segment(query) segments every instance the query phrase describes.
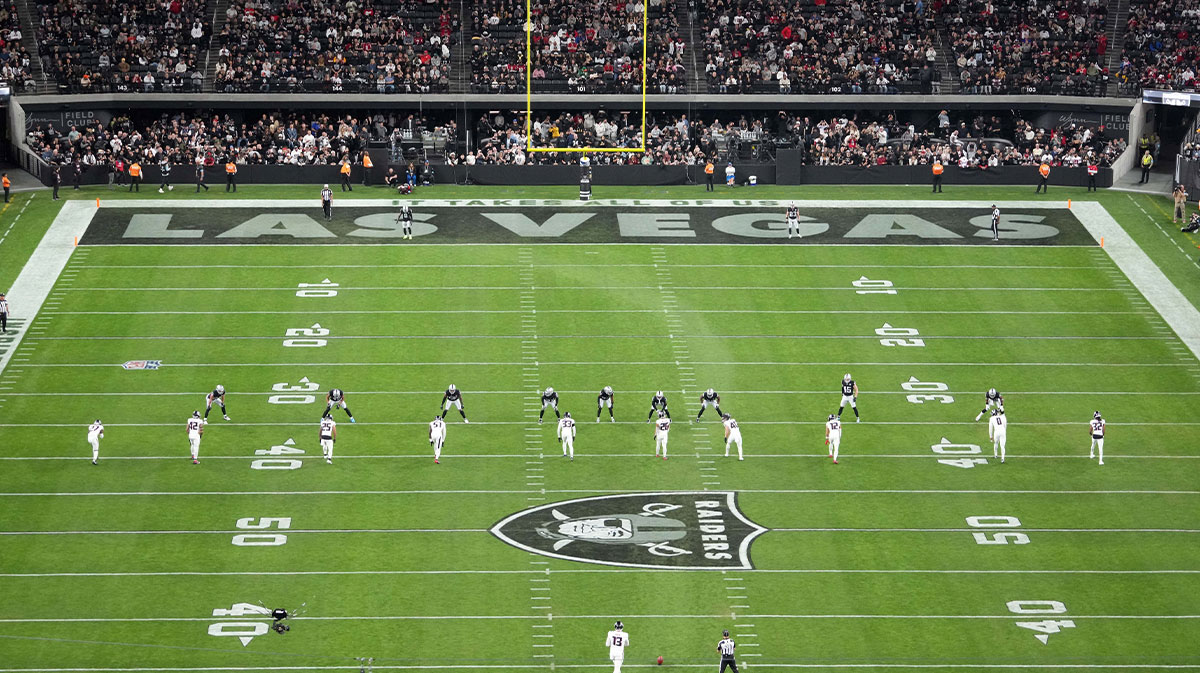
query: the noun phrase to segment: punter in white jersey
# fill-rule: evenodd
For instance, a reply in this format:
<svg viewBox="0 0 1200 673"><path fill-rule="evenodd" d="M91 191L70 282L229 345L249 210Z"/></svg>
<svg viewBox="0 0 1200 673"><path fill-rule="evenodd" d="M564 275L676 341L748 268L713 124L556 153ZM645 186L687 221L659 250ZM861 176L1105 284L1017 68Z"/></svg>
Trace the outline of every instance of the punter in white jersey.
<svg viewBox="0 0 1200 673"><path fill-rule="evenodd" d="M845 406L849 403L856 417L856 422L860 421L859 412L856 405L856 402L859 391L857 384L852 378L850 373L846 373L841 383L841 400L839 409L836 415L840 419Z"/></svg>
<svg viewBox="0 0 1200 673"><path fill-rule="evenodd" d="M559 421L557 429L557 436L562 444L563 452L563 457L569 457L572 462L574 455L573 442L576 435L576 425L574 420L571 416L570 412L566 412L564 416Z"/></svg>
<svg viewBox="0 0 1200 673"><path fill-rule="evenodd" d="M788 207L786 212L786 216L788 235L789 239L800 236L799 223L799 210L795 202L791 202Z"/></svg>
<svg viewBox="0 0 1200 673"><path fill-rule="evenodd" d="M827 446L829 451L828 456L832 458L834 464L838 464L838 458L840 447L840 442L842 435L842 427L839 419L836 415L830 414L827 420L825 433Z"/></svg>
<svg viewBox="0 0 1200 673"><path fill-rule="evenodd" d="M1004 403L1003 396L994 388L990 388L985 394L985 405L979 414L978 413L975 420L978 421L986 413L995 408L1002 408Z"/></svg>
<svg viewBox="0 0 1200 673"><path fill-rule="evenodd" d="M333 451L337 433L336 426L336 422L333 420L331 411L327 410L324 414L320 421L319 428L319 438L323 456L328 464L332 464Z"/></svg>
<svg viewBox="0 0 1200 673"><path fill-rule="evenodd" d="M1091 459L1096 457L1096 449L1099 448L1099 465L1104 465L1103 452L1104 448L1105 422L1099 411L1095 411L1093 418L1090 423L1091 446L1089 458Z"/></svg>
<svg viewBox="0 0 1200 673"><path fill-rule="evenodd" d="M667 447L669 435L669 431L671 424L671 420L665 410L660 410L654 427L655 447L655 455L657 458L660 454L660 448L663 460L667 460Z"/></svg>
<svg viewBox="0 0 1200 673"><path fill-rule="evenodd" d="M993 443L993 457L999 457L1001 463L1005 463L1006 451L1006 437L1007 423L1003 407L1000 406L992 410L992 415L989 421L989 438Z"/></svg>
<svg viewBox="0 0 1200 673"><path fill-rule="evenodd" d="M189 442L191 455L193 460L193 464L198 464L198 457L201 439L203 432L204 422L198 410L196 410L188 420L186 426L186 430Z"/></svg>
<svg viewBox="0 0 1200 673"><path fill-rule="evenodd" d="M99 440L104 437L104 428L100 419L96 419L95 422L88 427L87 440L91 446L93 455L92 464L97 466L99 453Z"/></svg>
<svg viewBox="0 0 1200 673"><path fill-rule="evenodd" d="M609 656L614 665L614 669L613 673L620 673L625 656L625 649L629 643L629 638L628 634L624 632L622 622L618 621L614 625L613 630L608 633L605 644L609 649Z"/></svg>
<svg viewBox="0 0 1200 673"><path fill-rule="evenodd" d="M727 413L722 416L723 421L725 438L725 457L728 457L731 444L736 443L737 447L738 461L743 460L743 454L742 439L738 422Z"/></svg>
<svg viewBox="0 0 1200 673"><path fill-rule="evenodd" d="M446 425L441 415L438 415L429 425L429 439L431 447L434 449L435 464L440 464L440 456L446 437Z"/></svg>

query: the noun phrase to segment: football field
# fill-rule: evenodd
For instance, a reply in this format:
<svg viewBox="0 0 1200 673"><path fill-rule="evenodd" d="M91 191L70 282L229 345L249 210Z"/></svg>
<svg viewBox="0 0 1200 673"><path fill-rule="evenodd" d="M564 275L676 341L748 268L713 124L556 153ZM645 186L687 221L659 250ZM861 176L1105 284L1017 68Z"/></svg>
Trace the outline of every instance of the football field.
<svg viewBox="0 0 1200 673"><path fill-rule="evenodd" d="M809 214L801 241L777 237L782 222L688 203L595 207L593 220L546 202L513 214L507 205L417 204L418 240L396 239L388 206L347 210L328 224L305 203L169 210L139 202L97 211L0 379L0 671L358 671L371 657L373 670L611 671L603 636L619 618L630 635L625 668L715 669L722 629L736 640L739 665L752 670L1200 670L1200 414L1200 366L1188 348L1070 210L1004 208L1011 237L993 246L977 206L926 212L922 203L853 205ZM837 412L846 373L858 383L861 423L847 406L838 465L827 456L825 420ZM1005 463L994 457L986 416L976 422L989 387L1001 392L1010 430ZM356 422L335 408L338 435L332 464L322 458L317 426L330 388L341 388ZM184 425L218 383L226 388L227 422L214 406L194 465ZM461 389L466 419L451 407L445 449L435 465L427 431L450 383ZM552 407L538 423L547 386L577 422L574 460L563 458ZM698 404L709 387L741 427L746 459L727 454L720 418ZM655 457L649 402L663 390L672 418L667 460ZM1108 424L1103 466L1089 459L1090 421L1099 410ZM95 466L85 428L98 417L106 427ZM596 400L605 385L614 389L613 421ZM289 610L285 634L272 631L274 608Z"/></svg>

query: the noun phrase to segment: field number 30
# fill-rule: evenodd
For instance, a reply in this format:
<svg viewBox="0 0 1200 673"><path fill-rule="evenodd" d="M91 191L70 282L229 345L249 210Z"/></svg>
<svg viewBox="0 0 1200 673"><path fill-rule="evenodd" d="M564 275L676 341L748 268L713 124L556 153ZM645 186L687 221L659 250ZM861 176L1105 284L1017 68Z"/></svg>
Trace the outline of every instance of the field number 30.
<svg viewBox="0 0 1200 673"><path fill-rule="evenodd" d="M954 398L948 394L940 394L949 391L947 384L939 382L923 382L911 376L908 381L900 384L905 391L916 393L938 393L936 394L912 394L905 396L908 402L916 404L922 404L926 402L939 402L945 404L954 402Z"/></svg>

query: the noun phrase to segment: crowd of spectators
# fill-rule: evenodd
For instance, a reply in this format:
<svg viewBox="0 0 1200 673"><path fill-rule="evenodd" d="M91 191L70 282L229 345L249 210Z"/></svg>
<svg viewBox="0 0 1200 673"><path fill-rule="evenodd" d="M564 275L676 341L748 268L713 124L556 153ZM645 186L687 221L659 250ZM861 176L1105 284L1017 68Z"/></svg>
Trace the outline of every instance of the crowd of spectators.
<svg viewBox="0 0 1200 673"><path fill-rule="evenodd" d="M653 93L673 94L687 91L686 43L680 31L674 0L549 0L533 4L529 49L531 85L534 91L570 93L640 93L642 89L642 56L646 54L646 91ZM525 4L517 0L490 0L471 4L471 91L507 93L525 91L526 38L524 29ZM643 47L643 17L647 12L650 25L649 39Z"/></svg>
<svg viewBox="0 0 1200 673"><path fill-rule="evenodd" d="M239 121L229 115L179 114L148 120L135 120L125 117L67 129L40 126L28 132L25 141L30 149L49 164L70 164L77 161L86 167L111 165L119 159L127 163L135 159L144 164L157 164L164 160L176 165L192 165L202 162L210 166L232 160L241 164L290 165L336 165L349 156L353 162L370 141L387 141L395 131L413 123L414 118L381 113L358 115L336 115L275 112Z"/></svg>
<svg viewBox="0 0 1200 673"><path fill-rule="evenodd" d="M888 0L874 3L863 0L712 0L706 3L699 23L704 33L704 78L710 93L886 93L931 91L937 80L935 30L922 0Z"/></svg>
<svg viewBox="0 0 1200 673"><path fill-rule="evenodd" d="M7 82L17 91L32 90L36 85L31 66L30 56L22 44L23 34L20 27L20 21L16 4L10 1L0 4L0 80Z"/></svg>
<svg viewBox="0 0 1200 673"><path fill-rule="evenodd" d="M956 71L959 75L962 93L993 94L1011 94L1028 93L1094 95L1102 93L1108 74L1103 66L1108 47L1106 34L1107 0L1019 0L1010 4L988 0L947 0L942 9L948 42L953 52Z"/></svg>
<svg viewBox="0 0 1200 673"><path fill-rule="evenodd" d="M202 58L211 38L208 0L152 0L141 2L125 0L39 0L37 7L36 35L45 72L61 89L72 92L188 92L201 90L203 81Z"/></svg>
<svg viewBox="0 0 1200 673"><path fill-rule="evenodd" d="M217 62L213 86L219 92L308 92L427 93L448 91L451 74L451 50L460 28L447 0L233 0L225 14L226 22L217 37Z"/></svg>
<svg viewBox="0 0 1200 673"><path fill-rule="evenodd" d="M1200 45L1196 42L1200 34L1200 0L1154 0L1150 1L1131 1L1121 65L1117 75L1122 84L1131 87L1197 91L1197 69L1200 65Z"/></svg>

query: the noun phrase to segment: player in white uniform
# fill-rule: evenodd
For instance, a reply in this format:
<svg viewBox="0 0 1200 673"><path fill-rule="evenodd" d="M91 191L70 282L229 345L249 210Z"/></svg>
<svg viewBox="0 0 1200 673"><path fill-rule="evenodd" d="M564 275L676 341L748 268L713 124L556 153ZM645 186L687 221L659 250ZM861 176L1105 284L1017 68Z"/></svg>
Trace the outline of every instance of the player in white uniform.
<svg viewBox="0 0 1200 673"><path fill-rule="evenodd" d="M221 410L224 420L229 421L230 419L226 412L225 401L225 389L223 385L217 385L213 391L206 396L206 409L202 423L207 424L208 415L214 403L218 404Z"/></svg>
<svg viewBox="0 0 1200 673"><path fill-rule="evenodd" d="M337 431L336 430L336 422L333 420L331 411L327 410L321 419L319 429L319 435L322 452L328 464L332 464L332 458Z"/></svg>
<svg viewBox="0 0 1200 673"><path fill-rule="evenodd" d="M563 418L560 419L557 430L557 435L562 444L563 452L563 457L569 457L572 462L574 455L573 442L576 433L576 425L574 420L571 416L570 412L566 412Z"/></svg>
<svg viewBox="0 0 1200 673"><path fill-rule="evenodd" d="M435 464L440 464L440 456L446 437L446 425L441 415L438 415L429 425L429 441L434 450Z"/></svg>
<svg viewBox="0 0 1200 673"><path fill-rule="evenodd" d="M622 622L618 621L614 624L613 630L608 633L605 644L609 649L610 660L612 660L614 667L613 673L620 673L624 658L625 647L629 644L629 639L628 634L623 631L623 626Z"/></svg>
<svg viewBox="0 0 1200 673"><path fill-rule="evenodd" d="M659 457L660 449L663 460L667 460L667 450L668 438L671 421L665 410L659 410L654 430L655 444L655 457Z"/></svg>
<svg viewBox="0 0 1200 673"><path fill-rule="evenodd" d="M99 440L104 437L104 428L99 418L95 422L88 427L87 441L91 444L93 457L92 464L97 466L99 451Z"/></svg>
<svg viewBox="0 0 1200 673"><path fill-rule="evenodd" d="M857 397L859 393L858 386L849 373L846 373L841 384L841 391L842 395L839 409L836 415L839 419L847 403L851 406L856 418L856 422L860 422L860 416L856 404Z"/></svg>
<svg viewBox="0 0 1200 673"><path fill-rule="evenodd" d="M799 223L799 211L794 201L789 204L786 212L786 216L788 235L789 240L795 236L800 236Z"/></svg>
<svg viewBox="0 0 1200 673"><path fill-rule="evenodd" d="M736 443L739 462L743 459L742 439L738 422L728 414L724 414L722 418L725 429L725 457L728 457L731 444Z"/></svg>
<svg viewBox="0 0 1200 673"><path fill-rule="evenodd" d="M1006 450L1006 435L1007 423L1003 407L999 406L992 411L992 415L989 421L989 437L993 442L993 457L999 457L1002 464L1005 462Z"/></svg>
<svg viewBox="0 0 1200 673"><path fill-rule="evenodd" d="M199 464L198 456L204 423L199 411L197 409L188 420L186 425L186 429L189 441L191 455L193 460L193 464Z"/></svg>
<svg viewBox="0 0 1200 673"><path fill-rule="evenodd" d="M990 388L985 395L985 405L981 411L976 417L977 422L983 415L994 408L1003 408L1004 401L1002 395L994 388Z"/></svg>
<svg viewBox="0 0 1200 673"><path fill-rule="evenodd" d="M838 464L838 458L842 433L842 429L840 420L836 415L830 414L827 420L826 427L826 444L829 448L829 455L833 460L833 464Z"/></svg>
<svg viewBox="0 0 1200 673"><path fill-rule="evenodd" d="M1105 427L1105 422L1099 411L1095 411L1093 419L1090 423L1091 447L1089 458L1095 458L1097 447L1099 450L1099 465L1104 465L1103 454Z"/></svg>

